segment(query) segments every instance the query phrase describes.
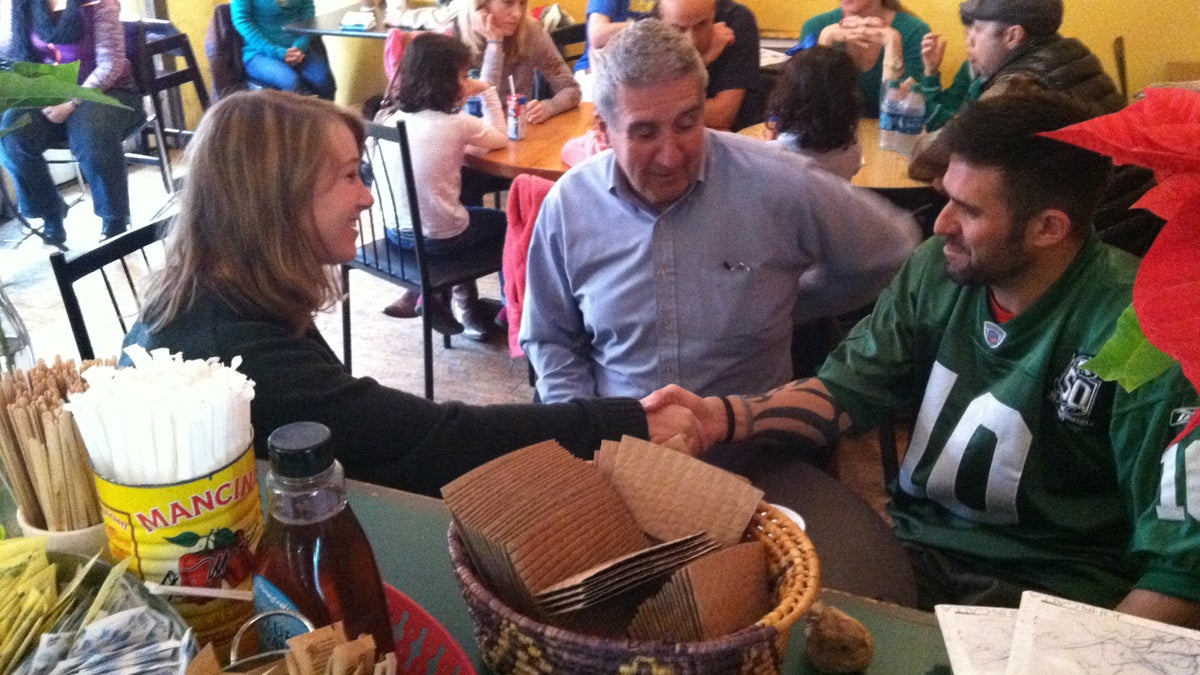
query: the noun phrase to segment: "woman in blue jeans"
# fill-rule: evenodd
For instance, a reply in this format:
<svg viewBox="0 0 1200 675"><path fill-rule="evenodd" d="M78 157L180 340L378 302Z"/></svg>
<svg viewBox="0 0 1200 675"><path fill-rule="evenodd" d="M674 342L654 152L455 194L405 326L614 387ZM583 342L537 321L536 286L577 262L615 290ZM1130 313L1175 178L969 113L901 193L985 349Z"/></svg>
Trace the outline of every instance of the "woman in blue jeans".
<svg viewBox="0 0 1200 675"><path fill-rule="evenodd" d="M42 237L50 243L61 244L67 239L63 223L67 208L50 174L42 152L65 142L79 162L83 174L91 187L94 213L103 220L102 239L125 231L130 217L128 179L121 143L144 119L126 50L118 0L68 0L60 10L49 0L14 0L12 4L10 45L0 44L0 53L20 61L50 64L80 62L79 85L98 89L124 103L124 108L75 99L42 108L19 108L6 111L0 121L0 128L9 128L24 117L28 123L0 138L0 162L14 178L20 212L26 217L43 219Z"/></svg>
<svg viewBox="0 0 1200 675"><path fill-rule="evenodd" d="M249 77L270 87L295 93L316 95L329 101L334 98L336 85L325 54L313 45L311 36L284 30L284 25L314 17L313 0L231 0L231 16L235 27L244 40L243 63Z"/></svg>

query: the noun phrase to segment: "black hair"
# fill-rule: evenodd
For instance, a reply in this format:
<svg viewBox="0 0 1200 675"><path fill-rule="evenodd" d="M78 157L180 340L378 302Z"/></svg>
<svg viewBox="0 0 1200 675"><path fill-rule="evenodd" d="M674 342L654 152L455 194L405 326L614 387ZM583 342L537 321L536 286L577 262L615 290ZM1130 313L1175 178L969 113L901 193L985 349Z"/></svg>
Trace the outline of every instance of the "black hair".
<svg viewBox="0 0 1200 675"><path fill-rule="evenodd" d="M796 134L799 147L816 152L824 152L848 147L855 139L857 126L862 108L861 94L858 85L859 72L851 57L842 51L822 46L815 46L799 52L790 59L771 94L768 105L768 115L773 119L776 132Z"/></svg>
<svg viewBox="0 0 1200 675"><path fill-rule="evenodd" d="M400 110L411 113L429 109L451 114L459 109L462 92L458 77L460 72L468 67L471 57L470 49L458 39L446 35L434 33L421 33L412 39L405 51L401 65L400 82L397 99Z"/></svg>
<svg viewBox="0 0 1200 675"><path fill-rule="evenodd" d="M1082 237L1091 231L1093 217L1112 170L1112 164L1107 157L1071 144L1039 136L1040 132L1051 131L1083 121L1090 117L1080 104L1060 93L1037 92L1005 95L977 100L949 122L940 134L953 160L958 159L973 165L998 168L1002 171L1006 202L1015 224L1027 222L1029 218L1048 208L1061 210L1070 218L1073 232Z"/></svg>

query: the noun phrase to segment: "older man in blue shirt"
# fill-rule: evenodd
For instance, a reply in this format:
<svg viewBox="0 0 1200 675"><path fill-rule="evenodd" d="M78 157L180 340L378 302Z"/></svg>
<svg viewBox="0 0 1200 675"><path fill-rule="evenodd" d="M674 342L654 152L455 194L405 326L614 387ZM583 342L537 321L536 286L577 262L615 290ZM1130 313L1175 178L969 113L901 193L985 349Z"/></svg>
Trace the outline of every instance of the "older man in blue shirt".
<svg viewBox="0 0 1200 675"><path fill-rule="evenodd" d="M816 168L801 156L774 149L752 138L704 129L706 72L697 51L677 30L652 19L631 26L610 41L599 62L596 86L597 130L612 147L568 172L549 193L536 222L529 253L526 297L520 339L538 376L537 391L545 403L594 396L643 396L671 382L707 395L766 390L791 380L790 343L794 305L813 306L813 317L836 314L869 302L886 284L918 242L919 232L911 217L880 198Z"/></svg>

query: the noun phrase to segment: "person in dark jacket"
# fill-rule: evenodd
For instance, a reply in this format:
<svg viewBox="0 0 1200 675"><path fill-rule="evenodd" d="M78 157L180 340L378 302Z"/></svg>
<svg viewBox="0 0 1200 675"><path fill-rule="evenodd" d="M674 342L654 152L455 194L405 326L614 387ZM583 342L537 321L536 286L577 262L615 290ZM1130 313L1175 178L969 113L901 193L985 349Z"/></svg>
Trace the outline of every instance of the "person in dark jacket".
<svg viewBox="0 0 1200 675"><path fill-rule="evenodd" d="M180 208L167 235L165 263L147 287L141 315L124 342L181 353L187 359L241 360L239 370L256 383L251 410L257 454L266 455L266 438L278 425L305 420L321 422L333 430L338 457L351 478L434 495L447 481L504 453L553 437L578 456L590 456L602 440L628 435L662 441L681 435L693 448L708 445L693 414L681 407L647 415L637 400L612 398L547 405L469 406L458 402L436 403L348 373L312 323L315 312L332 306L342 296L336 266L355 257L358 217L374 200L359 176L365 131L358 114L321 99L272 90L233 93L207 112L188 147L189 177L180 195Z"/></svg>
<svg viewBox="0 0 1200 675"><path fill-rule="evenodd" d="M1111 113L1124 107L1125 102L1111 78L1104 72L1101 62L1081 41L1057 34L1063 19L1063 0L968 0L960 4L960 15L966 28L968 60L975 77L966 96L968 100L1005 94L1038 91L1052 91L1065 94L1079 103L1093 116ZM927 135L919 144L910 165L910 176L922 180L931 180L943 174L949 160L947 150L936 142L936 135ZM937 64L926 64L926 71L937 70Z"/></svg>

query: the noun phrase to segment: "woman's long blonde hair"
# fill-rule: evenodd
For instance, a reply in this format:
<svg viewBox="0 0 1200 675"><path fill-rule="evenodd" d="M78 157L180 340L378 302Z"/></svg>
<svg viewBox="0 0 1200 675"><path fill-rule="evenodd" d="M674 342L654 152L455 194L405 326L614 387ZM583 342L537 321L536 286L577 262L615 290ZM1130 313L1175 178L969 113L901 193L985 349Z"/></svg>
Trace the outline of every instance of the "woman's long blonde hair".
<svg viewBox="0 0 1200 675"><path fill-rule="evenodd" d="M329 156L329 126L342 122L352 131L361 152L364 144L364 124L355 113L321 99L272 90L232 94L206 112L185 154L189 170L180 197L180 210L168 230L165 265L151 278L141 316L151 330L159 330L187 311L200 291L214 292L240 311L281 321L299 332L311 323L314 312L330 306L340 298L340 279L321 262L320 245L312 220L312 203L319 178Z"/></svg>
<svg viewBox="0 0 1200 675"><path fill-rule="evenodd" d="M482 7L488 0L455 0L459 7L456 26L461 40L471 48L473 63L479 63L486 46L486 39L476 33L471 26L471 15ZM530 31L541 29L540 23L528 14L528 4L526 0L526 9L515 33L504 40L503 47L506 64L525 58L529 53Z"/></svg>

